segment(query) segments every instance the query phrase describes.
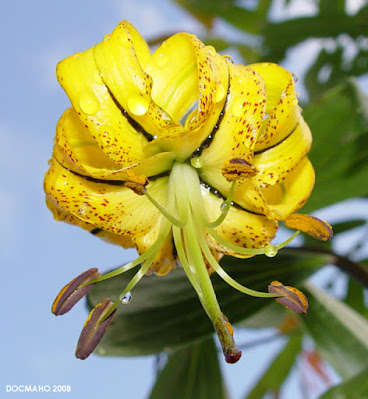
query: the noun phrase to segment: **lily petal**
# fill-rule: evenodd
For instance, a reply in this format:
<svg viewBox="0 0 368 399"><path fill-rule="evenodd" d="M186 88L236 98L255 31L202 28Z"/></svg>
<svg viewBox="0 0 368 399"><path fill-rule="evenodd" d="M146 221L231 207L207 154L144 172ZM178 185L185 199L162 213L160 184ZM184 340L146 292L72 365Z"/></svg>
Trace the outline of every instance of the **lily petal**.
<svg viewBox="0 0 368 399"><path fill-rule="evenodd" d="M266 95L264 83L258 74L251 69L240 65L235 65L227 61L230 75L230 87L225 108L217 130L210 145L204 149L200 158L202 178L212 186L222 191L221 187L217 186L217 183L221 182L226 185L229 190L229 185L224 178L220 179L221 169L224 162L230 159L236 158L240 158L252 165L253 149L258 132L262 125L266 107Z"/></svg>
<svg viewBox="0 0 368 399"><path fill-rule="evenodd" d="M290 135L277 145L271 148L262 151L255 154L252 164L259 172L253 179L257 182L260 187L266 187L273 183L282 182L288 174L305 156L308 152L311 146L312 140L310 129L304 120L300 117L295 129ZM271 182L270 184L269 174L273 174Z"/></svg>
<svg viewBox="0 0 368 399"><path fill-rule="evenodd" d="M216 125L225 104L228 85L228 70L226 61L210 47L207 47L193 35L183 33L175 35L169 39L155 52L152 63L147 65L146 69L154 77L154 86L158 81L163 83L154 87L153 94L156 101L168 108L174 119L178 120L187 112L196 99L198 103L196 109L187 116L183 132L174 132L168 131L149 144L148 148L158 151L173 151L178 155L177 160L182 161L189 157L207 138L216 129ZM153 61L161 55L170 58L170 64L165 68L156 68ZM181 48L181 56L177 57L177 47Z"/></svg>
<svg viewBox="0 0 368 399"><path fill-rule="evenodd" d="M88 129L83 125L74 109L69 107L63 114L58 123L54 151L54 155L59 162L66 168L76 172L96 178L110 180L125 180L132 173L137 175L154 176L169 170L173 163L175 155L172 153L160 153L123 168L118 164L112 161L101 149L91 135Z"/></svg>
<svg viewBox="0 0 368 399"><path fill-rule="evenodd" d="M94 59L98 70L113 99L117 102L120 108L124 110L149 134L153 136L159 136L169 131L173 134L183 131L182 127L179 122L174 122L168 113L159 106L152 100L151 95L153 82L151 77L145 72L136 52L135 44L130 33L130 26L124 21L114 29L111 35L107 36L104 41L100 43L93 48ZM139 42L144 40L140 38Z"/></svg>
<svg viewBox="0 0 368 399"><path fill-rule="evenodd" d="M224 221L215 230L220 236L232 244L246 248L260 248L268 244L272 239L276 233L278 225L276 221L267 219L265 216L248 212L245 210L231 206L229 211ZM222 199L217 197L206 189L202 187L201 191L206 211L210 220L214 220L219 216ZM211 248L221 253L228 254L239 257L247 257L247 256L237 253L226 248L216 241L208 234L207 239Z"/></svg>
<svg viewBox="0 0 368 399"><path fill-rule="evenodd" d="M282 183L271 186L261 190L264 197L274 218L278 220L282 220L302 207L308 199L313 189L315 176L313 167L309 159L305 157L289 174Z"/></svg>
<svg viewBox="0 0 368 399"><path fill-rule="evenodd" d="M95 63L93 47L80 54L68 57L59 63L57 67L57 76L59 82L66 92L83 125L88 129L91 135L96 141L99 146L110 159L116 163L124 166L140 161L145 157L144 149L149 140L143 133L141 129L132 122L124 111L120 109L111 93L101 78L99 70Z"/></svg>
<svg viewBox="0 0 368 399"><path fill-rule="evenodd" d="M131 237L107 232L101 229L90 223L84 221L75 216L71 213L66 211L57 205L47 196L46 201L47 206L52 213L55 220L58 221L62 221L72 225L81 227L96 236L109 243L121 246L124 248L130 248L134 247L134 243Z"/></svg>
<svg viewBox="0 0 368 399"><path fill-rule="evenodd" d="M257 139L255 151L260 151L270 147L278 143L288 136L295 127L298 121L301 110L297 105L297 93L296 95L293 75L283 68L276 64L270 63L249 64L249 67L258 72L265 82L267 95L266 102L266 111L264 123Z"/></svg>
<svg viewBox="0 0 368 399"><path fill-rule="evenodd" d="M161 219L161 215L146 197L140 197L138 202L136 194L127 188L116 185L92 182L69 171L56 162L53 162L45 177L45 190L49 198L53 203L71 213L78 218L108 232L120 235L138 236L146 233ZM155 180L149 184L149 190L159 203L164 203L166 195L167 177Z"/></svg>

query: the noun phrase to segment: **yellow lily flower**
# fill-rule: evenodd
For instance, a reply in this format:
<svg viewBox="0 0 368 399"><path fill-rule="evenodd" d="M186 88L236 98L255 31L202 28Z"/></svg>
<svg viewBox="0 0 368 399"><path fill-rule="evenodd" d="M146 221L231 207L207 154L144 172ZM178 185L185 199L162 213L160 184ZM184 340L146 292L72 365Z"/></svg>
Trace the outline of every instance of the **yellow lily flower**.
<svg viewBox="0 0 368 399"><path fill-rule="evenodd" d="M73 104L59 119L51 165L44 182L48 205L55 218L81 227L104 239L124 247L136 247L140 255L136 260L104 276L93 279L92 283L114 276L140 264L140 269L122 293L102 322L116 309L117 305L143 276L153 272L162 276L178 265L183 267L218 334L228 363L237 361L241 353L236 347L231 326L219 308L209 275L213 270L240 291L258 296L273 297L282 295L255 292L235 282L217 263L224 253L243 258L259 254L273 255L290 240L278 246L270 245L280 221L297 211L308 199L314 184L314 170L306 155L311 145L311 133L301 114L295 90L293 75L274 63L234 65L231 59L219 55L213 47L206 46L194 35L180 33L168 38L152 55L147 44L129 22L123 21L103 41L92 48L67 58L57 65L57 78Z"/></svg>

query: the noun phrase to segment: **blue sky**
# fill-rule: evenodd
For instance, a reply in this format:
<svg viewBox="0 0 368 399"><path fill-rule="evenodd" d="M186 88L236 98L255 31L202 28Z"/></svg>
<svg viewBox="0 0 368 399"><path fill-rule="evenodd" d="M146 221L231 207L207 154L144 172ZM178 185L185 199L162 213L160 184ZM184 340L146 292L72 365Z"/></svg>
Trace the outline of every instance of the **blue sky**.
<svg viewBox="0 0 368 399"><path fill-rule="evenodd" d="M0 232L2 281L0 295L2 305L0 397L4 395L6 385L26 384L37 385L71 385L72 393L52 395L65 395L69 398L96 398L117 396L138 399L146 397L153 381L153 358L103 358L92 355L86 362L74 359L74 350L82 324L88 314L82 302L69 314L61 318L54 317L50 311L53 299L62 286L80 272L90 267L99 267L103 272L136 256L133 250L127 251L107 244L76 228L55 222L45 205L42 187L43 176L48 167L47 162L51 155L56 123L69 101L55 79L55 67L57 62L67 56L96 44L123 19L129 19L146 38L164 33L183 30L199 34L202 27L169 0L128 0L100 2L91 0L35 1L3 0L2 5L2 22L0 26L2 40L0 132L3 149L0 161L3 172L0 201L2 211L2 228ZM271 343L263 351L249 352L237 365L225 366L230 392L238 399L279 346ZM252 338L252 333L239 336L239 342ZM229 28L220 23L218 29L229 34ZM46 397L52 394L39 394L39 397ZM10 397L21 395L9 392Z"/></svg>

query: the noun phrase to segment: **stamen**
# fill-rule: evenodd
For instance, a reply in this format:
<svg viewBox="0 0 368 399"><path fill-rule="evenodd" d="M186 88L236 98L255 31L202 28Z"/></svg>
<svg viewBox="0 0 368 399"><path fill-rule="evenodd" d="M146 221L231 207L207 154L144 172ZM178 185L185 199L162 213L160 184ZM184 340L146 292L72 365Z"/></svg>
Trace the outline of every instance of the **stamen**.
<svg viewBox="0 0 368 399"><path fill-rule="evenodd" d="M101 324L102 323L113 313L127 293L131 291L134 287L141 279L144 276L151 266L156 256L156 254L154 254L148 259L143 263L140 269L134 276L127 285L118 298L113 304L109 310L104 316L99 323Z"/></svg>
<svg viewBox="0 0 368 399"><path fill-rule="evenodd" d="M212 229L208 229L207 232L217 241L223 246L235 252L245 255L256 255L265 254L267 255L266 251L268 251L267 246L263 248L256 249L252 248L246 248L238 246L229 242L220 236L216 231ZM293 240L300 232L296 231L293 235L283 242L275 246L277 250L281 249Z"/></svg>
<svg viewBox="0 0 368 399"><path fill-rule="evenodd" d="M202 289L199 283L198 277L195 273L194 269L190 267L185 251L183 242L182 237L182 231L176 227L173 227L173 235L176 249L182 266L192 285L195 289L202 303L203 299L203 294Z"/></svg>
<svg viewBox="0 0 368 399"><path fill-rule="evenodd" d="M133 261L99 277L86 283L80 286L82 287L114 277L119 275L135 267L145 261L150 257L154 255L156 256L162 246L170 231L171 225L166 221L162 223L160 231L156 240L154 244L145 252Z"/></svg>
<svg viewBox="0 0 368 399"><path fill-rule="evenodd" d="M203 230L200 226L197 225L196 231L200 244L203 253L206 258L210 264L219 276L226 282L234 288L239 291L254 297L273 298L279 296L271 294L250 289L242 285L228 275L218 263L213 256L210 250L209 250Z"/></svg>
<svg viewBox="0 0 368 399"><path fill-rule="evenodd" d="M215 228L219 226L225 219L231 207L232 200L235 189L236 183L236 181L233 181L227 198L225 202L221 205L221 214L215 221L211 222L204 223L204 225L208 228Z"/></svg>
<svg viewBox="0 0 368 399"><path fill-rule="evenodd" d="M150 201L161 213L168 221L175 226L182 228L185 224L185 223L177 219L173 216L155 200L147 191L148 190L143 190L142 192Z"/></svg>
<svg viewBox="0 0 368 399"><path fill-rule="evenodd" d="M235 362L240 359L241 353L237 348L230 329L228 327L229 323L224 318L218 303L214 289L203 258L202 251L195 233L196 233L192 214L190 214L188 218L188 222L184 229L184 241L188 256L192 258L193 266L198 277L203 293L203 301L206 305L206 311L212 322L219 338L225 356L225 360L229 362Z"/></svg>
<svg viewBox="0 0 368 399"><path fill-rule="evenodd" d="M229 242L223 238L213 229L207 229L207 232L220 244L226 248L243 255L255 255L264 254L264 248L258 248L260 249L252 248L246 248L238 246Z"/></svg>

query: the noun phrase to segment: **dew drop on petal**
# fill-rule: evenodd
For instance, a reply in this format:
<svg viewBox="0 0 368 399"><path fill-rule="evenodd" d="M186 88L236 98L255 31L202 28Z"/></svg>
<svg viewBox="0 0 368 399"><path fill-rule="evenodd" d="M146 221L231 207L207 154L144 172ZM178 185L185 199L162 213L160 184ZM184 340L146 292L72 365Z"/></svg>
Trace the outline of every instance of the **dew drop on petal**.
<svg viewBox="0 0 368 399"><path fill-rule="evenodd" d="M218 103L223 100L223 99L225 96L225 90L222 84L220 84L216 86L215 99L216 103Z"/></svg>
<svg viewBox="0 0 368 399"><path fill-rule="evenodd" d="M140 96L135 96L128 99L128 105L129 111L133 114L138 116L143 115L148 111L149 106L149 102Z"/></svg>
<svg viewBox="0 0 368 399"><path fill-rule="evenodd" d="M106 34L104 37L104 41L108 41L110 39L111 35L112 34Z"/></svg>
<svg viewBox="0 0 368 399"><path fill-rule="evenodd" d="M214 47L212 46L207 46L207 49L209 53L211 56L215 56L216 55L216 51Z"/></svg>
<svg viewBox="0 0 368 399"><path fill-rule="evenodd" d="M277 172L271 171L267 171L263 173L262 172L261 178L262 182L268 185L273 185L277 182L279 177Z"/></svg>
<svg viewBox="0 0 368 399"><path fill-rule="evenodd" d="M191 164L194 168L199 169L202 167L202 163L200 159L196 157L191 159Z"/></svg>
<svg viewBox="0 0 368 399"><path fill-rule="evenodd" d="M237 117L239 117L243 114L244 110L243 109L247 103L243 98L239 96L234 99L231 105L231 110L233 114Z"/></svg>
<svg viewBox="0 0 368 399"><path fill-rule="evenodd" d="M125 37L121 39L121 44L125 47L131 47L132 45L132 43L130 39L128 38L130 37Z"/></svg>
<svg viewBox="0 0 368 399"><path fill-rule="evenodd" d="M264 250L267 257L272 257L276 256L276 255L278 251L277 247L274 245L270 244L266 246Z"/></svg>
<svg viewBox="0 0 368 399"><path fill-rule="evenodd" d="M95 95L92 90L85 90L87 91L82 91L80 95L79 96L79 105L81 109L84 113L88 115L92 115L96 114L99 110L100 109L100 105L99 101Z"/></svg>
<svg viewBox="0 0 368 399"><path fill-rule="evenodd" d="M296 83L297 83L299 79L297 74L293 73L292 72L292 76L295 84Z"/></svg>
<svg viewBox="0 0 368 399"><path fill-rule="evenodd" d="M127 292L120 300L121 303L123 304L127 304L131 302L132 298L132 296L130 292Z"/></svg>
<svg viewBox="0 0 368 399"><path fill-rule="evenodd" d="M232 57L233 56L227 55L222 56L228 61L233 64L234 64L234 61Z"/></svg>

